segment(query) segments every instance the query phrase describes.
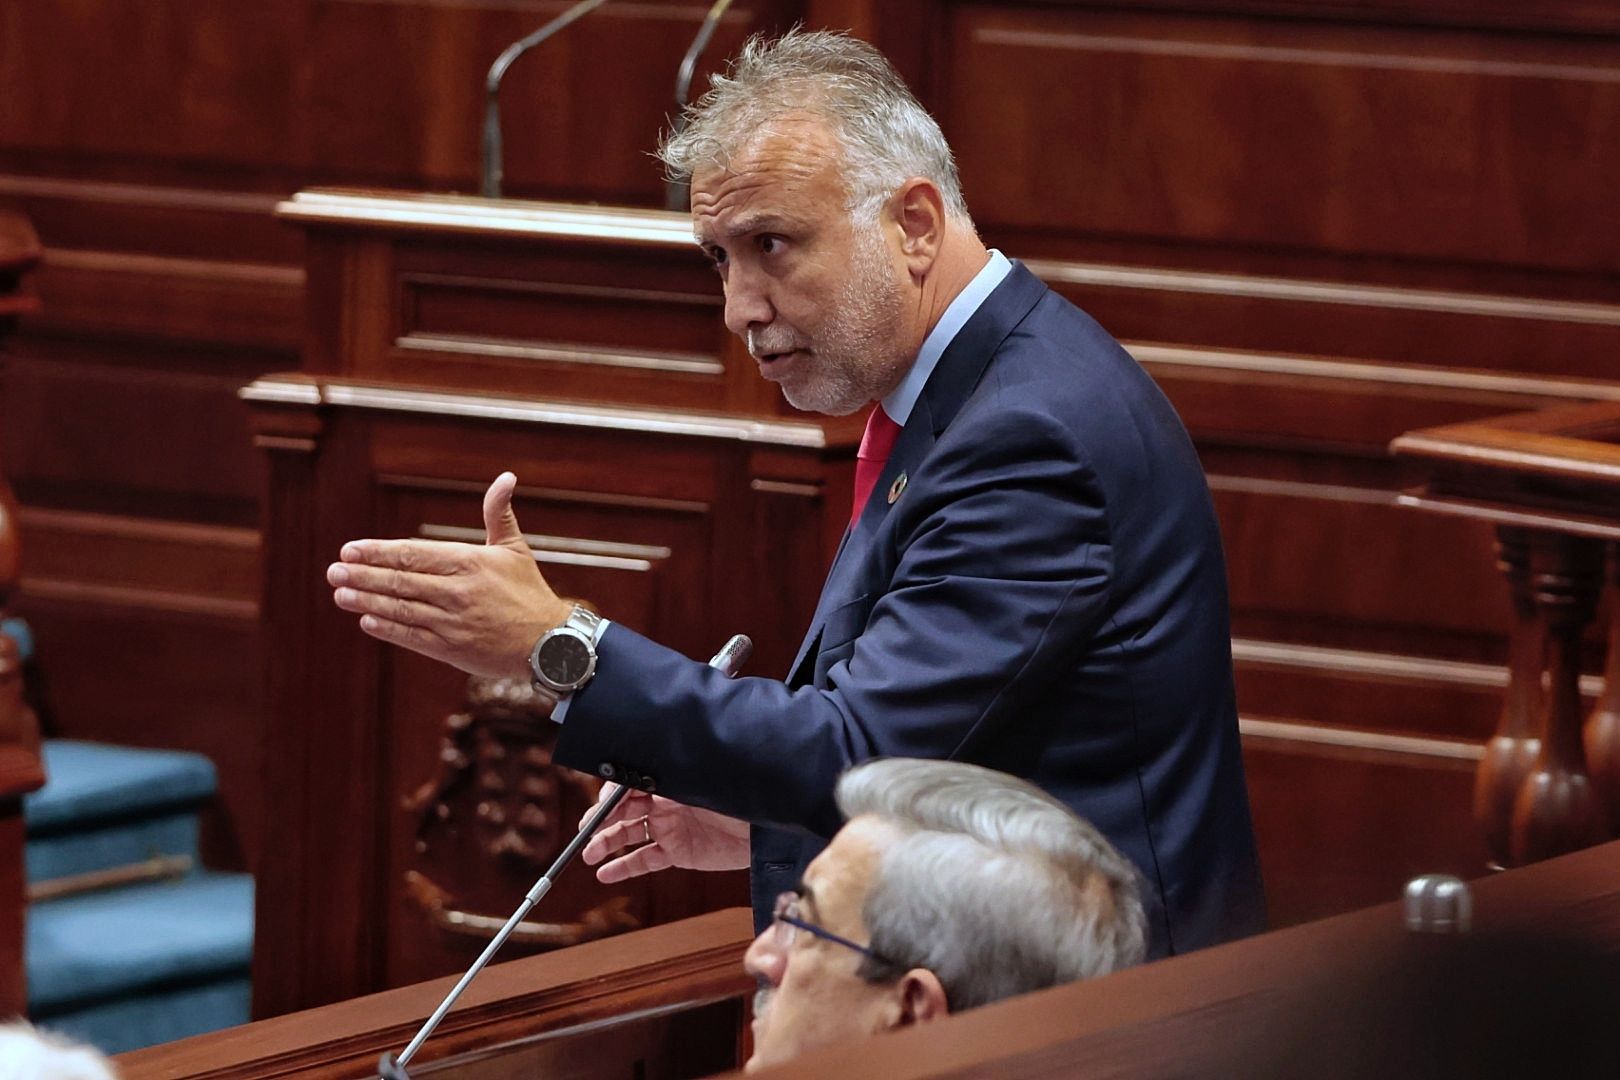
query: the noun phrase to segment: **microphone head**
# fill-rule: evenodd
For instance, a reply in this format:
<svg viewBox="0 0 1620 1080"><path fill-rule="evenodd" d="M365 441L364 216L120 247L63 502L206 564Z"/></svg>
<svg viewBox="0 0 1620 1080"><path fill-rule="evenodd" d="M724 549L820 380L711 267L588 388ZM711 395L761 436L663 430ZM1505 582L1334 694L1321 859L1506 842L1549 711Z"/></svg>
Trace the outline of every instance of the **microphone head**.
<svg viewBox="0 0 1620 1080"><path fill-rule="evenodd" d="M378 1068L378 1075L381 1080L411 1080L403 1065L399 1064L394 1054L385 1052L379 1059Z"/></svg>
<svg viewBox="0 0 1620 1080"><path fill-rule="evenodd" d="M753 650L752 640L746 635L738 634L729 640L710 662L710 666L716 668L729 678L735 677L749 658Z"/></svg>

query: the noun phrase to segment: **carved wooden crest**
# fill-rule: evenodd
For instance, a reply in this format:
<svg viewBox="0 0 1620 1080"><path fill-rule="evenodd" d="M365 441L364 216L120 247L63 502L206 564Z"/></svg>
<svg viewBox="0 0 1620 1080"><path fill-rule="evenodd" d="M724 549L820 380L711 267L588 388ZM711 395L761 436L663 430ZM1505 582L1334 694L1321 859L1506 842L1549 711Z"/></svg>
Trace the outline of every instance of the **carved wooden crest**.
<svg viewBox="0 0 1620 1080"><path fill-rule="evenodd" d="M601 782L551 764L557 730L550 718L550 705L523 680L475 678L468 680L467 708L445 719L435 775L404 800L404 808L417 816L414 867L405 874L408 895L441 929L455 934L489 938L502 926L523 895L575 833L579 821L594 802ZM642 926L645 920L630 896L599 885L582 862L561 877L532 918L519 925L512 939L542 948L563 946Z"/></svg>

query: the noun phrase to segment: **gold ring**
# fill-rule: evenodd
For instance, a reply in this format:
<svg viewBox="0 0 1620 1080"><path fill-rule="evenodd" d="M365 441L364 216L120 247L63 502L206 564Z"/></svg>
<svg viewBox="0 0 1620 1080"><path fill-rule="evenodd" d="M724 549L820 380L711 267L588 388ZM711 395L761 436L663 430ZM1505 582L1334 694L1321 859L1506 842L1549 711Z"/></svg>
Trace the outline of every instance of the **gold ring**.
<svg viewBox="0 0 1620 1080"><path fill-rule="evenodd" d="M644 843L648 844L652 843L652 838L650 834L650 823L648 817L643 817L642 821L644 830Z"/></svg>

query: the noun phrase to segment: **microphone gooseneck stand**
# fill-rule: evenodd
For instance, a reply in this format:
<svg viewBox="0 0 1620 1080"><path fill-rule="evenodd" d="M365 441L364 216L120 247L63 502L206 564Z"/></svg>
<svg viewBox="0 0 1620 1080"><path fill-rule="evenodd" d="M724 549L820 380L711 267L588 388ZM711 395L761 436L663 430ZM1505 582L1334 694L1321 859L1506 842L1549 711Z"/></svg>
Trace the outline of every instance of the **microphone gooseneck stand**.
<svg viewBox="0 0 1620 1080"><path fill-rule="evenodd" d="M601 5L607 0L581 0L539 29L509 46L492 64L486 76L486 105L482 145L481 195L493 199L500 196L503 177L502 150L502 133L499 110L499 94L502 81L513 62L526 52Z"/></svg>
<svg viewBox="0 0 1620 1080"><path fill-rule="evenodd" d="M379 1061L378 1071L381 1080L410 1080L405 1067L466 989L535 905L550 889L554 882L628 793L632 789L620 784L597 808L545 873L526 894L522 902L401 1053L397 1056L385 1053ZM751 640L744 635L735 635L708 663L728 678L736 677L752 650Z"/></svg>
<svg viewBox="0 0 1620 1080"><path fill-rule="evenodd" d="M679 134L686 126L686 109L697 64L710 41L720 20L734 0L716 0L709 9L695 37L684 56L678 71L675 92L675 111L672 123L674 134ZM689 179L672 179L666 183L666 210L687 211L689 200Z"/></svg>

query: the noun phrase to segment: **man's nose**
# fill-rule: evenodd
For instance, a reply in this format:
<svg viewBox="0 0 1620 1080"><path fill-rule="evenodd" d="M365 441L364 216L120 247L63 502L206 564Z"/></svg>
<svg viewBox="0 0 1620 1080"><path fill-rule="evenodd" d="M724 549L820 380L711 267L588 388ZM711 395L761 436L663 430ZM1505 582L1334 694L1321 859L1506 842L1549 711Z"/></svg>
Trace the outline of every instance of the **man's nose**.
<svg viewBox="0 0 1620 1080"><path fill-rule="evenodd" d="M749 329L768 325L774 320L774 313L765 284L758 275L734 266L728 277L725 288L725 323L731 332L741 338L746 338Z"/></svg>
<svg viewBox="0 0 1620 1080"><path fill-rule="evenodd" d="M786 958L784 951L774 942L773 927L767 927L765 931L756 937L745 954L744 962L745 970L763 985L780 986L785 970Z"/></svg>

